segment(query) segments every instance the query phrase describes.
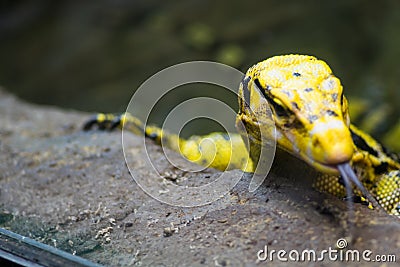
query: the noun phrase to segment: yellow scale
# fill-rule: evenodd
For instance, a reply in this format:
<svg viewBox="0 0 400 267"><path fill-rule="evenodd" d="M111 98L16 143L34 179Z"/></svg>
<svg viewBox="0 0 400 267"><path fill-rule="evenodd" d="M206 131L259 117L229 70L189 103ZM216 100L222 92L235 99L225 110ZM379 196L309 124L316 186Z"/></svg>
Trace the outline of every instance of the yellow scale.
<svg viewBox="0 0 400 267"><path fill-rule="evenodd" d="M259 160L261 133L271 133L271 122L264 105L269 105L276 128L276 140L279 147L305 161L321 173L315 184L317 189L342 197L346 196L346 187L352 189L357 195L367 197L372 204L382 206L388 213L400 217L400 164L395 155L391 155L373 138L350 123L347 100L343 94L343 88L339 79L334 76L329 66L323 61L311 56L301 55L285 55L270 58L255 65L248 70L239 87L239 111L237 115L236 124L239 134L230 134L228 138L226 133L213 133L203 136L194 136L188 139L183 139L176 135L164 132L156 126L145 126L136 118L128 114L117 116L106 114L98 114L84 126L87 130L96 124L104 128L112 128L123 125L136 134L144 134L160 144L162 139L163 144L185 156L190 161L222 170L238 168L252 173ZM249 136L249 147L242 141ZM351 182L356 185L351 188Z"/></svg>

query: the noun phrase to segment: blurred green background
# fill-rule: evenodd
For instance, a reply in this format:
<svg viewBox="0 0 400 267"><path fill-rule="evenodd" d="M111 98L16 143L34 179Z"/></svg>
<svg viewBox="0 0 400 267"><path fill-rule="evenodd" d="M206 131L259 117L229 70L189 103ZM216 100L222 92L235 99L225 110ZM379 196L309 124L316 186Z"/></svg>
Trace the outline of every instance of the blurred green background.
<svg viewBox="0 0 400 267"><path fill-rule="evenodd" d="M274 55L292 53L312 54L326 61L341 80L350 99L359 104L354 110L355 118L358 108L367 111L358 119L363 128L384 139L394 148L400 135L399 108L400 93L398 87L400 83L400 0L366 1L359 0L319 1L314 0L296 1L269 0L263 1L235 1L187 0L167 1L143 0L130 1L126 0L114 1L99 0L95 1L0 1L0 84L13 93L29 101L88 111L120 112L124 110L135 89L150 76L166 67L183 62L197 60L211 60L228 64L245 72L248 67L261 60ZM236 99L229 96L232 106L236 105Z"/></svg>

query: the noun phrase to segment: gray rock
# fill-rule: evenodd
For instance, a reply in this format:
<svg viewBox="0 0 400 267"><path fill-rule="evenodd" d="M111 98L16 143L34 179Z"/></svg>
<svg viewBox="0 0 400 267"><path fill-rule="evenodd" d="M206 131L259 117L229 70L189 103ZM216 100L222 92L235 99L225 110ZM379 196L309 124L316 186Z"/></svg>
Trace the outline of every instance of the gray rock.
<svg viewBox="0 0 400 267"><path fill-rule="evenodd" d="M269 251L283 249L288 252L293 249L300 252L305 249L315 249L319 254L323 249L336 248L336 241L350 231L352 237L347 249L372 250L372 258L377 254L394 254L400 251L400 224L398 219L368 208L360 204L355 204L355 221L352 227L347 227L347 203L328 195L319 193L311 187L312 170L300 162L290 163L281 157L263 185L254 193L248 192L249 177L242 179L229 194L217 201L205 206L193 208L183 208L166 205L154 199L142 191L129 174L123 155L121 143L121 132L82 131L81 127L91 114L27 104L0 90L0 199L1 203L0 226L94 261L111 266L137 265L168 266L191 266L206 265L241 266L264 265L257 258L257 253L267 246ZM195 174L180 171L166 161L159 147L148 141L148 147L158 171L169 177L168 183L141 164L145 155L138 136L129 135L129 146L137 152L135 172L160 183L197 184L216 177L220 173L214 170L205 170ZM326 263L341 266L341 262L330 261L325 257ZM274 264L285 266L285 262L278 261L275 253Z"/></svg>

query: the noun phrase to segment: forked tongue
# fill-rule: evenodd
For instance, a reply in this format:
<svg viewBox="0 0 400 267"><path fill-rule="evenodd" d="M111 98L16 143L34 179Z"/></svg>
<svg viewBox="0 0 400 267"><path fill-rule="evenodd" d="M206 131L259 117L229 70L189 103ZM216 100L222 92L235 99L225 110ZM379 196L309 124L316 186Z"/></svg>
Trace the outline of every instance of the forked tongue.
<svg viewBox="0 0 400 267"><path fill-rule="evenodd" d="M376 200L372 196L365 188L359 180L348 162L342 164L336 165L343 179L346 191L347 198L348 214L348 218L347 220L348 226L346 230L347 232L347 239L352 240L352 236L354 224L355 215L354 210L353 195L352 184L354 183L356 186L362 193L372 204L376 209L380 207Z"/></svg>
<svg viewBox="0 0 400 267"><path fill-rule="evenodd" d="M348 197L350 201L352 198L352 183L354 183L368 201L372 204L375 209L379 209L381 207L380 206L374 197L370 194L359 180L348 162L341 164L337 165L337 166L345 184L347 197Z"/></svg>

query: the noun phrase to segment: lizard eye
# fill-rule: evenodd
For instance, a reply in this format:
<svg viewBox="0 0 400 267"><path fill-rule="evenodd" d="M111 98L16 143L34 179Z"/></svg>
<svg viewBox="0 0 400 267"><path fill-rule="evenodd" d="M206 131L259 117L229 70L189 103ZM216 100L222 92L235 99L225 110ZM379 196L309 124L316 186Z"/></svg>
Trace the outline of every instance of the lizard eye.
<svg viewBox="0 0 400 267"><path fill-rule="evenodd" d="M283 104L279 99L275 98L273 98L266 93L266 91L261 85L258 79L254 80L255 84L268 102L272 108L272 109L276 116L281 117L287 118L290 117L291 113L288 109L285 108Z"/></svg>
<svg viewBox="0 0 400 267"><path fill-rule="evenodd" d="M275 113L278 117L289 117L290 115L289 111L283 106L281 101L277 99L273 99L269 98L268 101L271 105Z"/></svg>

